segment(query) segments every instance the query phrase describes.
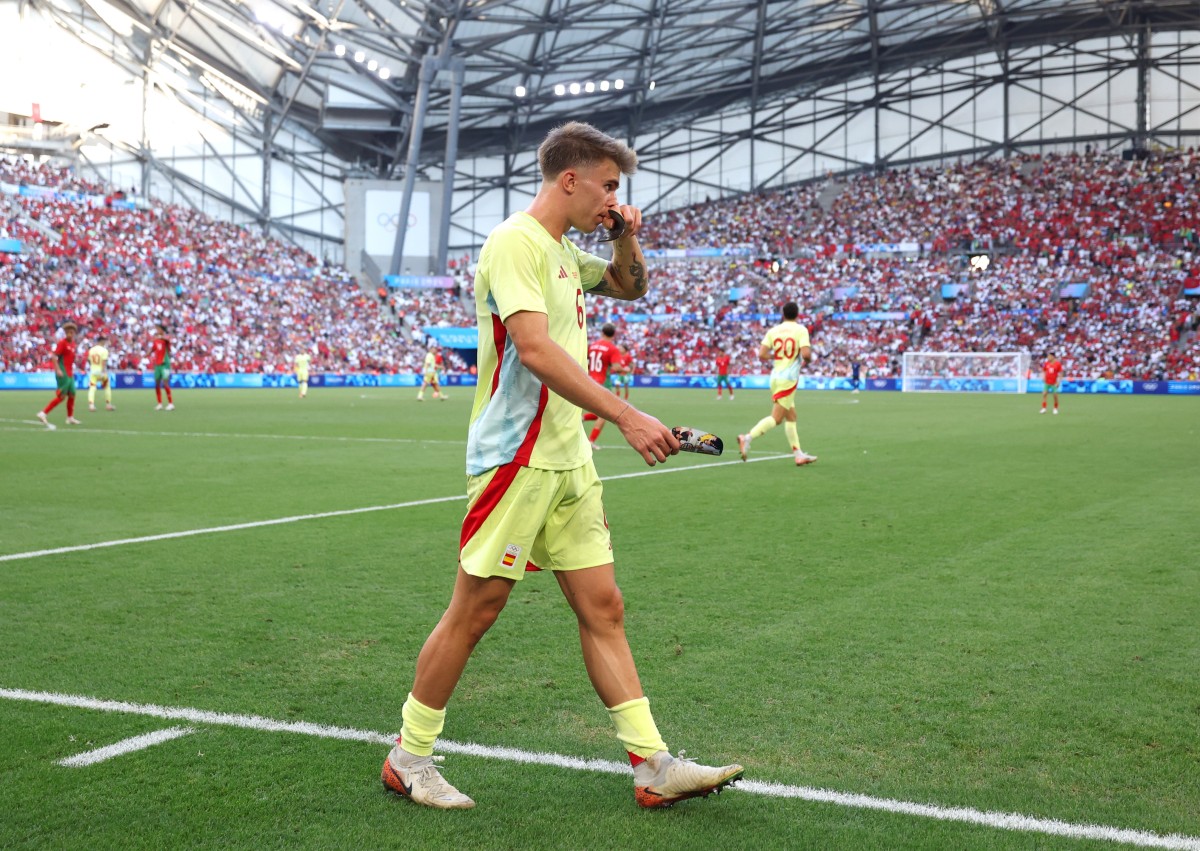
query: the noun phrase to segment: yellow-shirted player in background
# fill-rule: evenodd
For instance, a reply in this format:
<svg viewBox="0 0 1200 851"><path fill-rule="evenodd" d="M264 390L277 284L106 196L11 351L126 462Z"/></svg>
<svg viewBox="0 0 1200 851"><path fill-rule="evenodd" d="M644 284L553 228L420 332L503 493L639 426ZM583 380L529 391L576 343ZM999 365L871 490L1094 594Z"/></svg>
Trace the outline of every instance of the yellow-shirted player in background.
<svg viewBox="0 0 1200 851"><path fill-rule="evenodd" d="M294 361L295 376L297 380L299 388L299 397L303 398L307 395L311 359L311 355L306 352L302 351L295 356Z"/></svg>
<svg viewBox="0 0 1200 851"><path fill-rule="evenodd" d="M115 408L112 402L112 383L107 371L107 364L110 354L105 345L108 337L101 335L96 338L96 343L87 352L86 358L89 366L89 384L88 393L89 411L96 412L95 401L97 387L103 388L105 392L106 410L115 412Z"/></svg>
<svg viewBox="0 0 1200 851"><path fill-rule="evenodd" d="M440 388L440 372L443 366L443 360L438 344L432 344L425 357L423 367L423 383L418 394L418 401L423 401L425 388L432 387L433 391L433 398L445 400L445 395Z"/></svg>
<svg viewBox="0 0 1200 851"><path fill-rule="evenodd" d="M783 322L771 328L763 338L758 355L760 359L774 361L769 383L773 401L772 413L759 421L748 433L738 437L740 456L746 461L752 439L760 436L785 420L785 430L798 467L817 461L817 457L801 451L796 425L795 394L802 362L806 365L813 360L808 329L798 322L799 310L797 303L789 302L783 308Z"/></svg>

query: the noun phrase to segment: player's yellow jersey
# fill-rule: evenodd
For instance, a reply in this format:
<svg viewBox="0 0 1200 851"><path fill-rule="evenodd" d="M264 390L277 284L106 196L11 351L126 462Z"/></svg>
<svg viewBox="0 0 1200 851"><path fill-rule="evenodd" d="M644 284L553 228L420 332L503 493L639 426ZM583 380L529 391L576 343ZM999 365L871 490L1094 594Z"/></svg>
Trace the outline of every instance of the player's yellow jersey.
<svg viewBox="0 0 1200 851"><path fill-rule="evenodd" d="M436 355L432 352L428 352L425 357L424 361L423 370L426 375L432 375L436 373L437 369L437 362Z"/></svg>
<svg viewBox="0 0 1200 851"><path fill-rule="evenodd" d="M309 372L311 359L311 355L306 353L296 354L294 361L295 374L307 376Z"/></svg>
<svg viewBox="0 0 1200 851"><path fill-rule="evenodd" d="M503 322L516 312L529 311L547 315L549 336L584 369L587 349L585 292L600 284L609 261L583 251L565 237L556 241L534 217L520 211L492 230L481 252L475 278L475 293L478 324L478 380L468 436L467 473L474 476L508 462L546 470L572 470L587 463L592 454L581 424L580 408L548 390L535 375L522 365Z"/></svg>
<svg viewBox="0 0 1200 851"><path fill-rule="evenodd" d="M106 372L109 352L104 346L97 344L90 348L87 353L87 359L91 374L100 375Z"/></svg>
<svg viewBox="0 0 1200 851"><path fill-rule="evenodd" d="M801 349L811 346L808 329L803 325L794 321L784 321L770 329L764 337L761 344L770 350L774 358L771 379L772 383L783 382L798 383L801 364Z"/></svg>

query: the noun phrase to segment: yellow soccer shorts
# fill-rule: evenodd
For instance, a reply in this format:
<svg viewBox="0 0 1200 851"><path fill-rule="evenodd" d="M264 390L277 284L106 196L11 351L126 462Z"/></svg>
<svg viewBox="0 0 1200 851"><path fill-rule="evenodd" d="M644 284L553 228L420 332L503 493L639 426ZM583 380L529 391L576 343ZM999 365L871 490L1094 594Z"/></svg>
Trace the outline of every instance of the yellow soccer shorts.
<svg viewBox="0 0 1200 851"><path fill-rule="evenodd" d="M308 382L309 378L309 375L307 371L297 371L295 375L297 381L301 383Z"/></svg>
<svg viewBox="0 0 1200 851"><path fill-rule="evenodd" d="M109 379L106 373L89 373L89 388L98 388L102 389L107 387Z"/></svg>
<svg viewBox="0 0 1200 851"><path fill-rule="evenodd" d="M773 401L785 410L793 410L795 407L795 391L797 386L797 382L792 380L778 380L772 379L770 385Z"/></svg>
<svg viewBox="0 0 1200 851"><path fill-rule="evenodd" d="M568 471L541 470L509 463L468 479L468 508L460 540L460 563L467 574L483 578L498 576L519 581L528 568L560 571L584 569L613 562L611 541L602 502L602 485L590 459L584 466Z"/></svg>

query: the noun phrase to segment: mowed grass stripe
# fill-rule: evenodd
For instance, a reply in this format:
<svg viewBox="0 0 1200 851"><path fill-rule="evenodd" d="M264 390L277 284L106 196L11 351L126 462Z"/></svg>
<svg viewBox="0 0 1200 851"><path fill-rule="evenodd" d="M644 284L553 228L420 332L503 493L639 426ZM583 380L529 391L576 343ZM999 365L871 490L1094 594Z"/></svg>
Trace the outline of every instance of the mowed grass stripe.
<svg viewBox="0 0 1200 851"><path fill-rule="evenodd" d="M960 822L996 829L1034 833L1071 838L1117 842L1141 847L1170 849L1174 851L1200 851L1200 838L1176 834L1168 835L1102 825L1075 824L1012 813L990 812L963 807L945 807L807 787L749 781L744 781L731 789L769 797L789 798L953 822ZM168 707L45 692L0 688L0 698L17 701L35 702L96 711L126 713L268 732L278 732L390 746L397 735L301 721L283 721L252 715L223 713L184 707ZM629 765L600 759L584 759L557 754L530 752L515 748L495 747L439 739L437 749L446 753L525 764L616 774L631 774ZM153 743L192 732L188 727L144 736Z"/></svg>
<svg viewBox="0 0 1200 851"><path fill-rule="evenodd" d="M339 510L182 531L79 545L4 555L0 556L0 562L20 560L134 544L265 527L306 521L451 502L461 502L467 498L465 494L383 505ZM602 477L603 482L651 475L691 471L705 468L698 464L686 467L660 467L650 470ZM789 455L773 455L749 459L745 463L778 460L793 457ZM740 459L736 461L715 462L704 466L717 467L743 463Z"/></svg>

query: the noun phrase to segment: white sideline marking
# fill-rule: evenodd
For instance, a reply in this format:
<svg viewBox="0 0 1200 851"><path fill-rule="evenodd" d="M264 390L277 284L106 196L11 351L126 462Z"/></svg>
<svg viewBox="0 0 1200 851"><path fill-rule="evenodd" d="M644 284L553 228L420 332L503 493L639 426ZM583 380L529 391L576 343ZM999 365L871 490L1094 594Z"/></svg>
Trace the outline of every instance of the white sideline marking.
<svg viewBox="0 0 1200 851"><path fill-rule="evenodd" d="M143 749L193 733L195 728L187 727L174 727L137 736L97 749L59 760L58 765L69 767L81 767L94 764L111 758Z"/></svg>
<svg viewBox="0 0 1200 851"><path fill-rule="evenodd" d="M998 829L1083 839L1117 842L1143 847L1171 849L1175 851L1200 851L1200 838L1178 834L1163 835L1150 832L1100 825L1076 824L1013 813L984 811L963 807L947 807L806 787L743 780L733 790L770 797L799 799L859 809L867 809L951 822L960 822ZM0 688L0 698L102 711L126 713L271 732L287 732L318 737L385 745L393 745L396 735L297 721L282 721L251 715L221 713L184 707L171 707L106 700L74 695ZM628 764L599 759L584 759L550 753L531 752L513 748L488 746L438 739L438 749L444 752L505 761L624 775L632 773Z"/></svg>
<svg viewBox="0 0 1200 851"><path fill-rule="evenodd" d="M421 506L454 501L463 502L467 498L465 494L393 504L332 511L190 530L42 550L0 555L0 562L28 559L66 553L86 551L123 545L158 541L207 534L242 530L303 521ZM663 467L645 471L601 477L603 481L629 478L657 474L671 473L744 463L740 460L714 463L698 463L690 466L669 468ZM793 457L789 454L754 458L745 463L774 460Z"/></svg>
<svg viewBox="0 0 1200 851"><path fill-rule="evenodd" d="M451 496L394 504L333 511L221 526L189 530L132 538L5 555L0 556L0 562L97 549L123 545L156 541L284 524L308 520L342 516L433 504L451 501L462 501L466 496Z"/></svg>

